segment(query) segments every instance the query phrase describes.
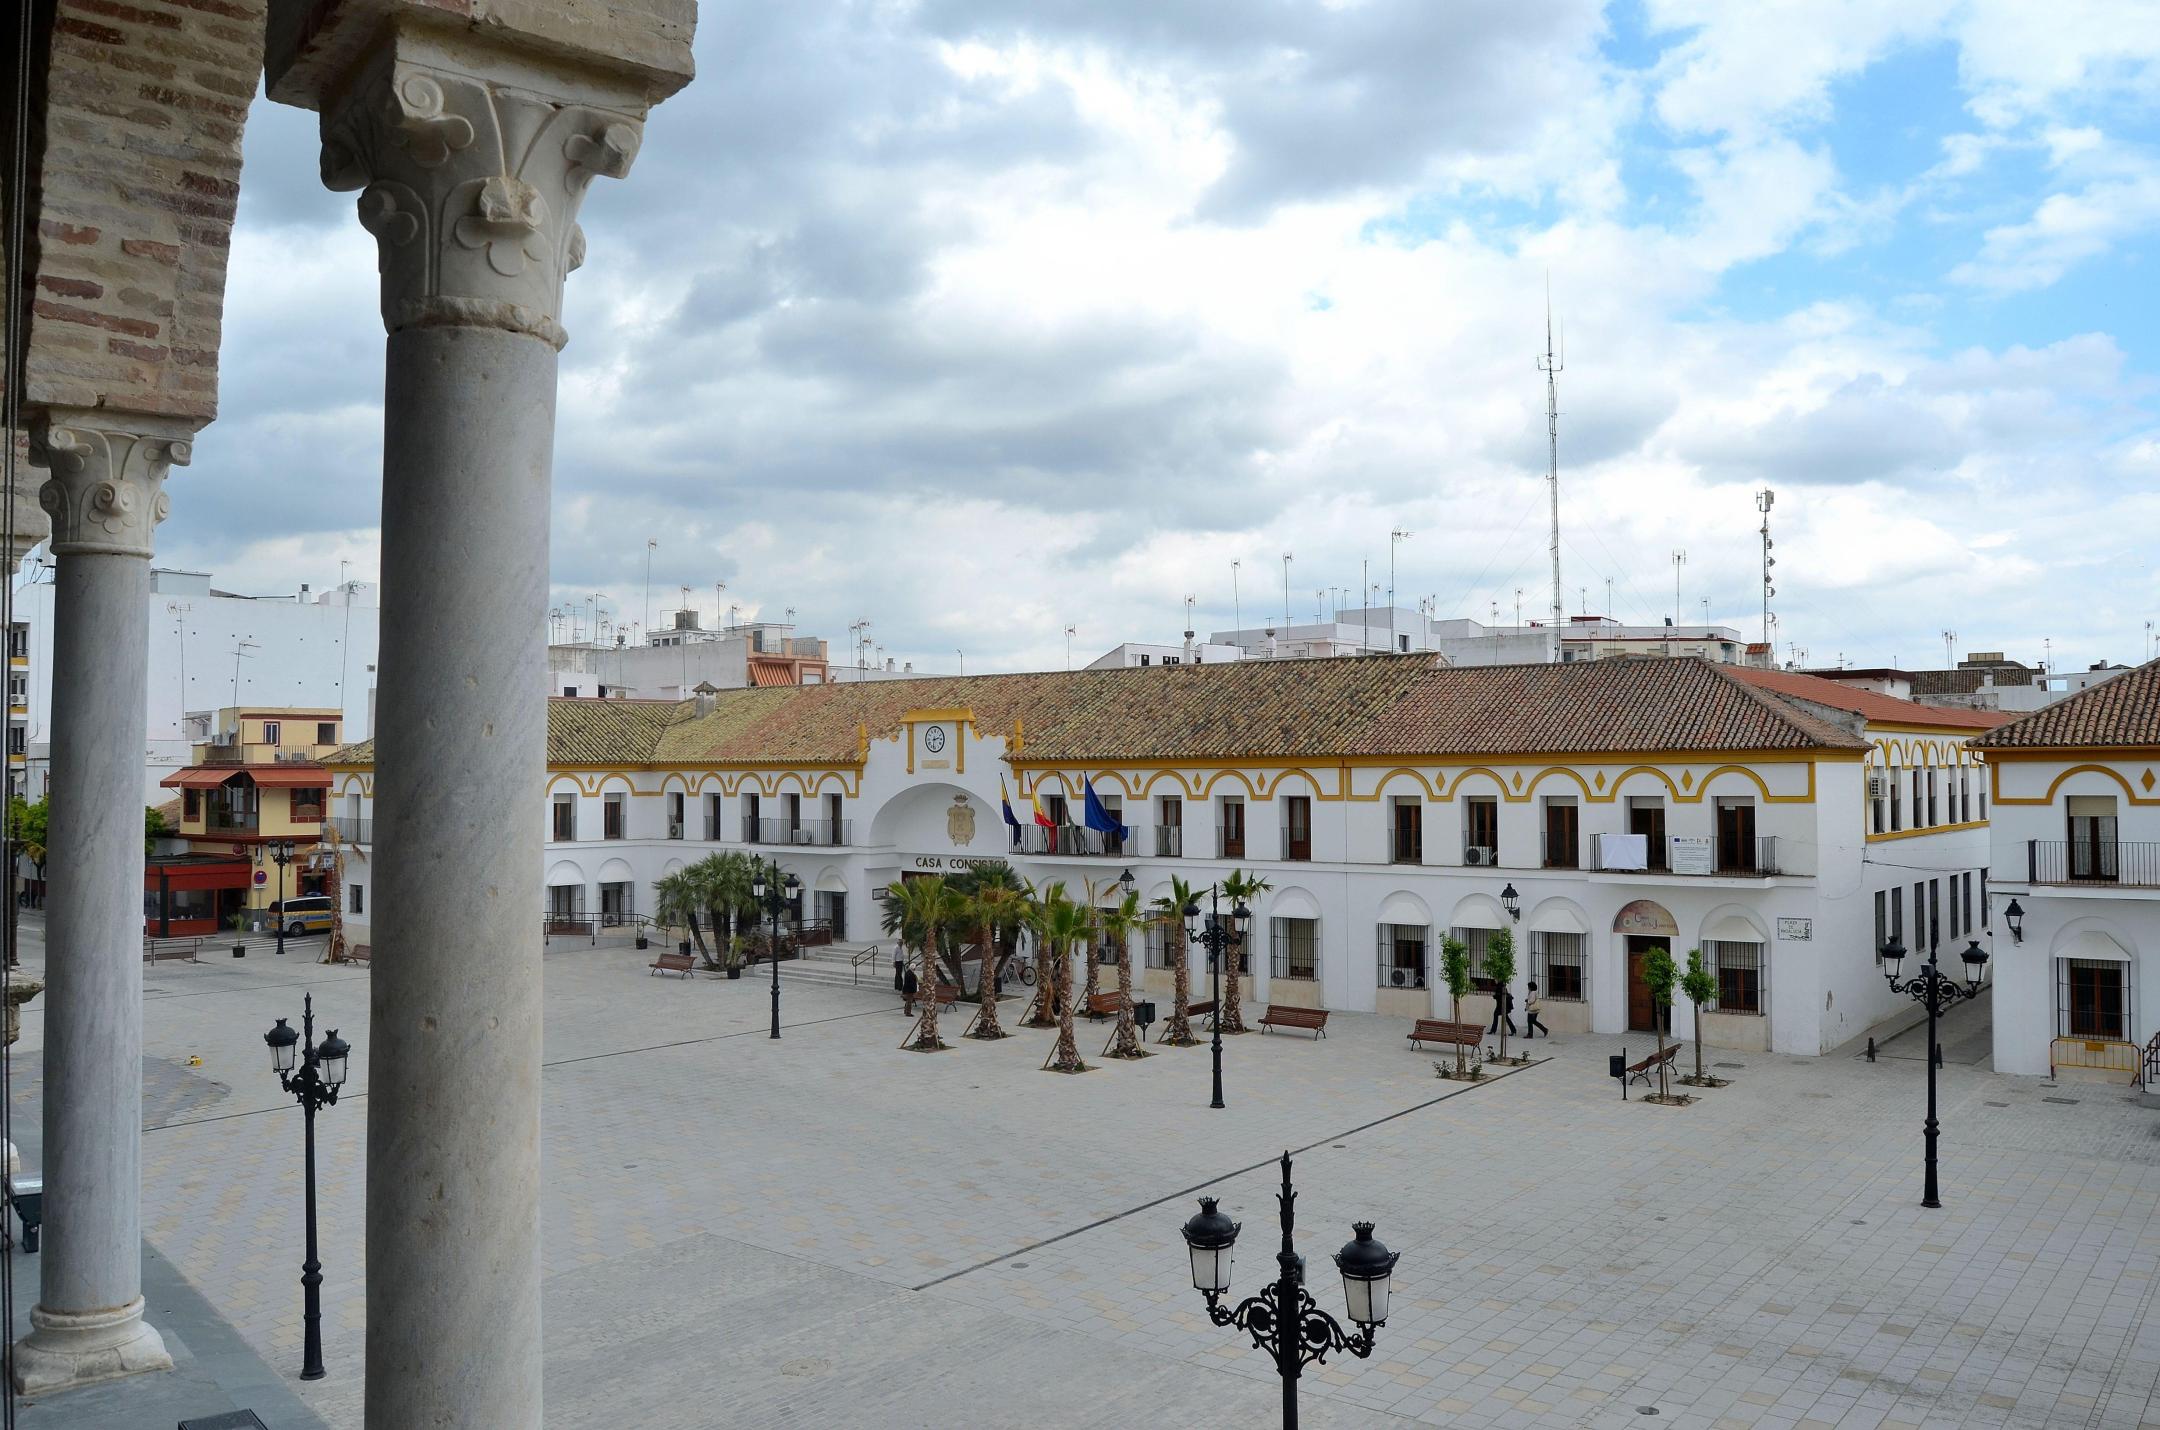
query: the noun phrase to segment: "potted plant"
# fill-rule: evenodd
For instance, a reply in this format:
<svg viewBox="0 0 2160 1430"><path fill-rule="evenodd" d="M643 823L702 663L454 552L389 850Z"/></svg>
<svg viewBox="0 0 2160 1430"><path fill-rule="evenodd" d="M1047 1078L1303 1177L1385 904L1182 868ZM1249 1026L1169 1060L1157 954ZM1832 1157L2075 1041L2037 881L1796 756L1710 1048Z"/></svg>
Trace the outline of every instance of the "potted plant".
<svg viewBox="0 0 2160 1430"><path fill-rule="evenodd" d="M745 958L746 939L738 935L729 939L726 947L725 960L726 976L730 979L741 979Z"/></svg>
<svg viewBox="0 0 2160 1430"><path fill-rule="evenodd" d="M235 912L229 916L228 925L237 935L246 928L245 914L239 912ZM245 944L236 937L232 950L232 958L244 958L246 954Z"/></svg>
<svg viewBox="0 0 2160 1430"><path fill-rule="evenodd" d="M635 941L635 947L639 950L645 950L649 948L650 944L648 933L645 925L639 925L636 930Z"/></svg>

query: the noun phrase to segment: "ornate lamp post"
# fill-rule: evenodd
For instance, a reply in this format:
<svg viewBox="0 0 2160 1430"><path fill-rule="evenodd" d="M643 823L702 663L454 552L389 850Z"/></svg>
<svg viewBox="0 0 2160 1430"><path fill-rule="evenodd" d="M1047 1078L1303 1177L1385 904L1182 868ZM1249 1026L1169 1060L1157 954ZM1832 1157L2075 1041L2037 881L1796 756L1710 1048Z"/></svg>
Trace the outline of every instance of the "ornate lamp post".
<svg viewBox="0 0 2160 1430"><path fill-rule="evenodd" d="M315 1118L318 1108L334 1105L347 1076L350 1047L332 1028L318 1045L313 1038L311 993L304 998L303 1033L293 1030L282 1017L265 1036L282 1088L295 1096L305 1115L305 1226L306 1248L302 1279L304 1294L304 1359L301 1379L314 1380L324 1376L320 1327L321 1264L318 1256L315 1153Z"/></svg>
<svg viewBox="0 0 2160 1430"><path fill-rule="evenodd" d="M273 839L263 846L268 856L278 867L277 901L276 954L282 957L285 953L287 912L285 908L286 890L285 869L295 858L295 843L289 839Z"/></svg>
<svg viewBox="0 0 2160 1430"><path fill-rule="evenodd" d="M1209 889L1210 909L1203 927L1195 929L1192 922L1201 917L1197 899L1188 903L1183 911L1187 924L1188 943L1196 942L1207 949L1211 976L1211 991L1214 1007L1210 1020L1212 1033L1211 1050L1213 1077L1213 1096L1210 1106L1214 1109L1225 1109L1222 1074L1221 995L1220 981L1222 960L1226 953L1235 953L1243 944L1243 935L1238 926L1224 921L1219 912L1220 884ZM1230 916L1238 925L1250 917L1249 910L1240 902Z"/></svg>
<svg viewBox="0 0 2160 1430"><path fill-rule="evenodd" d="M1908 950L1894 936L1881 950L1886 979L1894 992L1906 993L1927 1009L1927 1114L1924 1126L1925 1168L1923 1208L1939 1208L1937 1157L1938 1132L1936 1066L1936 1033L1938 1016L1957 1003L1976 997L1983 987L1983 977L1988 956L1973 939L1960 956L1966 975L1963 987L1940 971L1933 947L1916 977L1901 982L1897 975Z"/></svg>
<svg viewBox="0 0 2160 1430"><path fill-rule="evenodd" d="M776 1040L781 1037L780 1006L779 949L782 929L781 917L791 898L801 887L799 879L791 872L782 877L775 859L757 866L752 885L753 900L764 908L770 919L772 935L768 952L771 971L771 1015L770 1038Z"/></svg>
<svg viewBox="0 0 2160 1430"><path fill-rule="evenodd" d="M1291 1158L1286 1151L1281 1158L1282 1189L1278 1196L1281 1232L1277 1280L1230 1310L1220 1303L1230 1288L1234 1245L1241 1226L1218 1210L1217 1198L1200 1198L1200 1211L1181 1228L1189 1249L1194 1284L1206 1300L1211 1320L1218 1326L1237 1326L1274 1359L1282 1382L1284 1430L1297 1430L1297 1382L1306 1364L1322 1362L1330 1352L1343 1351L1368 1359L1374 1350L1376 1330L1386 1322L1393 1270L1399 1257L1372 1237L1372 1222L1353 1223L1354 1237L1334 1258L1343 1280L1349 1318L1359 1329L1351 1333L1317 1305L1305 1287L1305 1262L1293 1249L1294 1191L1291 1182Z"/></svg>

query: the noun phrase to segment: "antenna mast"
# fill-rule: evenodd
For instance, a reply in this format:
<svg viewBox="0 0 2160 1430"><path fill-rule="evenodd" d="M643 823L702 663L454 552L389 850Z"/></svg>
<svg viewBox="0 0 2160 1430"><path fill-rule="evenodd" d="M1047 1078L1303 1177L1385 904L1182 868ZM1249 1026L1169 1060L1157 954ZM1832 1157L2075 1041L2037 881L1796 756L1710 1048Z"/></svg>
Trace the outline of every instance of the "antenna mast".
<svg viewBox="0 0 2160 1430"><path fill-rule="evenodd" d="M1762 549L1762 573L1763 641L1767 646L1771 641L1772 617L1770 611L1770 601L1776 594L1772 573L1776 560L1771 554L1774 544L1771 537L1768 516L1774 504L1774 492L1766 487L1756 494L1756 503L1762 515L1760 533Z"/></svg>
<svg viewBox="0 0 2160 1430"><path fill-rule="evenodd" d="M1563 369L1565 361L1555 352L1548 274L1547 315L1547 339L1545 351L1537 360L1537 367L1547 375L1549 460L1548 480L1550 501L1551 611L1546 643L1546 663L1558 663L1560 659L1560 633L1563 622L1558 495L1557 444L1557 373Z"/></svg>

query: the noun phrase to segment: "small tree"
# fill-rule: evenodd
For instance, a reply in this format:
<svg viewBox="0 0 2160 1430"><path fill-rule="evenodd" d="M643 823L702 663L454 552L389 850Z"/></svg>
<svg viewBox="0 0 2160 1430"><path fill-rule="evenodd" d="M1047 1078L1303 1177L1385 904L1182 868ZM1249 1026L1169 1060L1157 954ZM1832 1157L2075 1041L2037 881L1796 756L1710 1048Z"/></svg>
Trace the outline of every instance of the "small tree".
<svg viewBox="0 0 2160 1430"><path fill-rule="evenodd" d="M657 918L665 925L685 925L701 959L707 967L715 966L716 959L706 948L704 936L697 919L704 900L692 867L663 876L655 884Z"/></svg>
<svg viewBox="0 0 2160 1430"><path fill-rule="evenodd" d="M1174 1046L1191 1046L1199 1042L1192 1033L1189 1020L1190 974L1184 910L1193 902L1193 890L1185 880L1172 876L1169 894L1154 901L1152 911L1154 920L1163 930L1167 957L1173 972L1173 1002L1162 1041Z"/></svg>
<svg viewBox="0 0 2160 1430"><path fill-rule="evenodd" d="M173 832L161 811L155 806L145 806L145 858L149 857L153 854L156 840Z"/></svg>
<svg viewBox="0 0 2160 1430"><path fill-rule="evenodd" d="M1108 1055L1119 1058L1140 1058L1148 1055L1138 1039L1134 1020L1133 993L1133 970L1129 943L1134 933L1144 928L1148 920L1137 894L1126 894L1115 904L1101 912L1098 922L1099 932L1115 955L1120 999L1117 1026Z"/></svg>
<svg viewBox="0 0 2160 1430"><path fill-rule="evenodd" d="M1663 945L1654 945L1644 953L1642 975L1651 997L1657 1043L1659 1086L1659 1099L1666 1099L1669 1095L1665 1060L1666 1036L1677 971L1668 949Z"/></svg>
<svg viewBox="0 0 2160 1430"><path fill-rule="evenodd" d="M1224 982L1224 1007L1217 1012L1220 1029L1226 1033L1243 1033L1247 1030L1242 1018L1242 962L1246 952L1245 939L1249 934L1250 917L1241 924L1234 924L1239 937L1237 944L1225 951ZM1266 879L1238 870L1222 880L1222 893L1233 909L1242 906L1249 908L1251 900L1272 887Z"/></svg>
<svg viewBox="0 0 2160 1430"><path fill-rule="evenodd" d="M1484 962L1486 974L1494 981L1498 1035L1498 1058L1504 1062L1508 1060L1507 1048L1508 1022L1505 1012L1506 1001L1515 971L1515 954L1511 929L1501 928L1491 932L1487 942Z"/></svg>
<svg viewBox="0 0 2160 1430"><path fill-rule="evenodd" d="M1471 992L1472 984L1467 946L1463 941L1447 935L1442 941L1441 974L1451 996L1451 1019L1459 1026L1461 1022L1460 1012L1462 999ZM1458 1076L1465 1075L1465 1048L1458 1041L1455 1045L1456 1071ZM1479 1071L1474 1066L1469 1070L1473 1075Z"/></svg>
<svg viewBox="0 0 2160 1430"><path fill-rule="evenodd" d="M1704 1006L1715 997L1716 985L1699 948L1691 948L1688 953L1686 973L1680 978L1680 988L1693 1005L1695 1012L1695 1072L1692 1083L1699 1086L1715 1085L1706 1075L1703 1062L1702 1019Z"/></svg>

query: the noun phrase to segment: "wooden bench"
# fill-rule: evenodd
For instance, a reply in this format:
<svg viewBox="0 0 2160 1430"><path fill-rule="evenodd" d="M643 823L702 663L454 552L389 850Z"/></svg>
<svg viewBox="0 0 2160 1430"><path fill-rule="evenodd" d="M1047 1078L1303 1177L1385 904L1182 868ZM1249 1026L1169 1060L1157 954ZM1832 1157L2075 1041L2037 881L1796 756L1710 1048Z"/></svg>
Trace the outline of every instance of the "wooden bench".
<svg viewBox="0 0 2160 1430"><path fill-rule="evenodd" d="M1325 1026L1329 1015L1328 1010L1270 1005L1257 1021L1265 1033L1278 1027L1313 1031L1316 1041L1325 1036Z"/></svg>
<svg viewBox="0 0 2160 1430"><path fill-rule="evenodd" d="M372 965L372 952L371 945L362 943L348 946L345 955L346 961Z"/></svg>
<svg viewBox="0 0 2160 1430"><path fill-rule="evenodd" d="M1660 1062L1671 1066L1679 1050L1678 1043L1667 1046L1662 1053L1653 1053L1626 1068L1629 1081L1639 1081L1647 1085L1650 1081L1652 1073Z"/></svg>
<svg viewBox="0 0 2160 1430"><path fill-rule="evenodd" d="M1426 1042L1465 1047L1475 1051L1481 1049L1485 1033L1482 1025L1458 1023L1442 1019L1417 1019L1407 1038L1416 1048Z"/></svg>
<svg viewBox="0 0 2160 1430"><path fill-rule="evenodd" d="M1097 993L1087 998L1085 1012L1090 1021L1109 1016L1116 1016L1123 1011L1124 997L1119 991Z"/></svg>
<svg viewBox="0 0 2160 1430"><path fill-rule="evenodd" d="M1188 1001L1186 1011L1188 1021L1202 1019L1214 1014L1217 1006L1215 1000ZM1166 1017L1163 1021L1163 1031L1156 1038L1157 1043L1166 1041L1170 1034L1170 1020Z"/></svg>
<svg viewBox="0 0 2160 1430"><path fill-rule="evenodd" d="M649 977L665 972L678 974L685 979L691 978L693 970L693 960L691 956L679 953L662 953L650 966Z"/></svg>
<svg viewBox="0 0 2160 1430"><path fill-rule="evenodd" d="M199 953L202 940L197 939L152 940L144 942L144 962L151 964L170 961L200 962Z"/></svg>

